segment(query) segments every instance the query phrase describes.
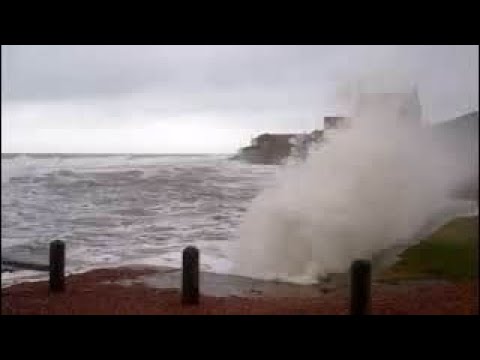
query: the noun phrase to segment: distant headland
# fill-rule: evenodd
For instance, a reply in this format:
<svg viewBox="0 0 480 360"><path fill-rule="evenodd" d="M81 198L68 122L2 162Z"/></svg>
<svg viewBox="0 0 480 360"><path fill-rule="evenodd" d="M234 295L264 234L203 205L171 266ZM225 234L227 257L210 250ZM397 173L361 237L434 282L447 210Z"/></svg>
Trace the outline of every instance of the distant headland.
<svg viewBox="0 0 480 360"><path fill-rule="evenodd" d="M310 132L298 133L263 133L252 139L249 146L242 147L232 159L244 161L255 164L280 164L289 157L305 158L311 145L315 143L322 143L325 139L325 134L332 130L349 128L352 124L352 118L341 116L326 116L324 120L323 129L316 129ZM361 116L366 116L378 114L395 114L397 119L415 124L422 128L422 109L416 89L409 93L368 93L360 94L354 113ZM476 147L478 143L478 110L448 121L431 125L435 134L442 136L451 136L458 139L464 153L471 153L472 145Z"/></svg>
<svg viewBox="0 0 480 360"><path fill-rule="evenodd" d="M241 160L256 164L279 164L285 159L292 155L301 158L305 157L310 146L314 143L321 143L324 139L325 131L341 128L348 127L350 120L349 118L337 116L324 117L324 129L320 130L314 130L309 133L264 133L252 139L251 144L240 149L233 159Z"/></svg>

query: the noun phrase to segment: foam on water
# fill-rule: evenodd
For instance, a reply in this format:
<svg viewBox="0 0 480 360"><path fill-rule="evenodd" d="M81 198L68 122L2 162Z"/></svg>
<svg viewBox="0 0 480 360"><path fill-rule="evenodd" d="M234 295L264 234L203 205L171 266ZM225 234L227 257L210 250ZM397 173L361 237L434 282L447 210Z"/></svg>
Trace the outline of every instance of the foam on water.
<svg viewBox="0 0 480 360"><path fill-rule="evenodd" d="M42 263L48 262L48 243L55 239L65 240L67 247L67 272L82 272L90 269L135 264L148 264L180 267L181 263L181 250L189 244L194 244L200 248L202 256L202 267L207 271L226 272L230 266L226 256L227 248L252 198L270 182L276 171L272 166L250 165L228 160L228 156L132 156L64 157L56 155L38 158L25 156L2 158L2 258ZM2 274L4 286L28 278L37 279L42 273L17 271Z"/></svg>
<svg viewBox="0 0 480 360"><path fill-rule="evenodd" d="M427 146L423 156L419 156L410 136L401 132L377 142L368 142L368 133L339 132L332 135L327 146L315 149L304 163L292 161L286 167L251 165L228 160L226 156L127 156L67 157L63 156L39 157L20 156L2 159L2 258L48 263L48 243L57 238L67 243L67 273L81 273L92 269L130 265L145 265L181 267L181 252L188 244L200 248L202 271L239 274L255 278L272 279L304 284L316 283L318 275L330 271L343 271L351 258L359 256L367 257L377 250L386 248L417 233L429 224L431 230L456 216L478 214L478 202L447 200L441 195L452 179L441 183L435 181L439 169L446 171L452 168L450 162L424 161L437 159ZM27 281L46 280L47 274L34 271L2 272L2 286ZM410 146L407 150L398 145L407 140ZM432 182L430 187L422 186L427 178ZM372 226L380 221L383 225L379 227Z"/></svg>

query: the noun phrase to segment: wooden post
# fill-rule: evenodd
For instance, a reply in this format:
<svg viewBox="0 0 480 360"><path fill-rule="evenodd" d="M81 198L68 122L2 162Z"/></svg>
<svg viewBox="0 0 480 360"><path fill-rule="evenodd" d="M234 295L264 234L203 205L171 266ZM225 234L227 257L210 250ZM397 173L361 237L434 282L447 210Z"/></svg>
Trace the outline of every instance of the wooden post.
<svg viewBox="0 0 480 360"><path fill-rule="evenodd" d="M49 275L49 287L51 292L63 292L65 289L65 245L63 241L59 240L55 240L50 243Z"/></svg>
<svg viewBox="0 0 480 360"><path fill-rule="evenodd" d="M363 260L358 260L353 262L351 269L351 292L350 315L366 315L370 314L371 300L370 302L371 272L371 265L369 261Z"/></svg>
<svg viewBox="0 0 480 360"><path fill-rule="evenodd" d="M192 246L189 246L183 250L182 278L182 304L199 304L199 253L198 249Z"/></svg>

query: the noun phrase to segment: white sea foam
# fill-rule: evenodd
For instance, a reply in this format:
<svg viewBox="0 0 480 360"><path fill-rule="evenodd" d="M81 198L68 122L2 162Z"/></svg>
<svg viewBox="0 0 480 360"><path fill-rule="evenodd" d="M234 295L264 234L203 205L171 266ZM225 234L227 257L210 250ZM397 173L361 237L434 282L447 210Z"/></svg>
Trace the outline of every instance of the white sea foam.
<svg viewBox="0 0 480 360"><path fill-rule="evenodd" d="M351 129L334 133L327 140L327 144L316 150L312 151L305 162L286 166L280 173L274 186L266 189L254 199L239 230L239 240L232 251L235 266L233 271L240 275L270 279L275 278L294 282L307 283L315 282L319 276L347 271L352 261L358 258L370 259L377 253L413 238L441 214L443 221L464 213L472 203L453 208L449 197L452 190L468 177L471 170L453 153L447 151L448 147L431 136L431 129L409 122L401 122L396 114L383 111L353 118Z"/></svg>
<svg viewBox="0 0 480 360"><path fill-rule="evenodd" d="M10 176L7 182L2 176L2 258L43 263L48 262L48 243L55 239L65 240L67 249L67 271L76 273L98 268L139 264L180 267L182 249L189 244L197 245L201 252L201 265L203 270L222 273L228 272L231 265L227 255L227 246L233 238L243 215L252 198L271 181L276 169L270 166L250 165L228 160L228 156L122 156L90 158L53 156L42 158L22 156L11 159L2 158L2 172L6 169ZM30 279L44 279L42 273L17 271L2 274L3 285Z"/></svg>

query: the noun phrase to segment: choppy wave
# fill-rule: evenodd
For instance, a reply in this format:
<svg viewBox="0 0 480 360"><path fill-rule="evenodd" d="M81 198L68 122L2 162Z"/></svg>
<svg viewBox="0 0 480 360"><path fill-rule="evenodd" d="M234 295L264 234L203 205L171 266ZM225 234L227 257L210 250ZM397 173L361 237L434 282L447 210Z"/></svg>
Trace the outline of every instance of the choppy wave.
<svg viewBox="0 0 480 360"><path fill-rule="evenodd" d="M57 155L38 157L26 155L2 156L2 258L47 263L49 242L56 239L64 240L67 245L67 273L83 272L95 268L139 264L179 267L181 263L181 250L192 243L200 248L202 270L227 274L232 271L230 245L238 240L237 231L253 199L274 181L278 168L274 166L250 165L228 160L228 156L220 155L199 156L195 155L159 156L134 154L136 155L80 156ZM451 217L478 215L478 203L457 201L451 204L444 214L439 214L425 231L430 231ZM47 275L33 271L2 272L2 286L24 281L42 280ZM304 283L312 279L290 278L285 281Z"/></svg>
<svg viewBox="0 0 480 360"><path fill-rule="evenodd" d="M55 239L65 240L67 247L68 271L79 272L92 268L130 264L147 264L179 266L181 251L188 244L198 245L202 252L202 266L209 271L225 272L229 262L226 252L226 245L235 239L237 228L252 198L273 179L275 168L229 161L225 155L207 155L157 156L149 155L73 156L55 155L49 156L18 155L9 157L2 156L2 258L46 263L48 256L48 243ZM1 274L4 285L41 277L37 272L18 272Z"/></svg>

